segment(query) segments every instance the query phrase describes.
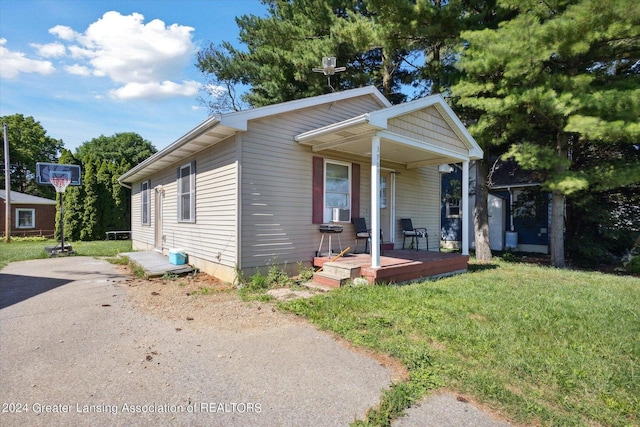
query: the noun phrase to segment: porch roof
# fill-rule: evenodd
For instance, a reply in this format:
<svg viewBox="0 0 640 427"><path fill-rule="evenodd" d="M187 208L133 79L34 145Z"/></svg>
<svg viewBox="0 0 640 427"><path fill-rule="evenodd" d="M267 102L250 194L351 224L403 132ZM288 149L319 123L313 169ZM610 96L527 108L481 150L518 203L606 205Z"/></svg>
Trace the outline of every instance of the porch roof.
<svg viewBox="0 0 640 427"><path fill-rule="evenodd" d="M447 163L454 163L482 158L483 152L476 142L445 101L441 95L434 95L418 100L381 109L299 134L294 138L298 143L311 146L313 151L336 150L355 155L371 156L371 137L376 136L381 137L380 156L382 160L400 164L407 168L414 168L423 166ZM454 139L456 144L444 144L445 139L432 121L420 119L415 113L426 112L437 121L444 122L439 126L451 133L448 139ZM403 117L414 116L413 120L404 120Z"/></svg>

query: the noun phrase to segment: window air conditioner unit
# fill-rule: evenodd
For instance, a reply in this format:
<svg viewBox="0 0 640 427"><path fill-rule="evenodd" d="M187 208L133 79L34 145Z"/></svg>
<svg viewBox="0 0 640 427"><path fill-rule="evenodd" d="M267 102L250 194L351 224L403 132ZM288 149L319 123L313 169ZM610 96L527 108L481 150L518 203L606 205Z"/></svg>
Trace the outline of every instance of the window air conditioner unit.
<svg viewBox="0 0 640 427"><path fill-rule="evenodd" d="M346 222L350 221L349 214L350 216L350 210L348 209L333 208L332 211L332 222Z"/></svg>

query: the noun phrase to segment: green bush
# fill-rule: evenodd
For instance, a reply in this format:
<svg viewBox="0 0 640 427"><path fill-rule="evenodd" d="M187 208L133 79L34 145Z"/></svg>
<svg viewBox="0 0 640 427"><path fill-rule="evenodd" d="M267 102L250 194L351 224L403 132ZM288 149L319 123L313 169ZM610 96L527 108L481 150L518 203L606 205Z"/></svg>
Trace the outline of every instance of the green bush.
<svg viewBox="0 0 640 427"><path fill-rule="evenodd" d="M262 275L259 271L252 276L251 276L247 285L248 289L254 290L267 289L270 283L267 276Z"/></svg>

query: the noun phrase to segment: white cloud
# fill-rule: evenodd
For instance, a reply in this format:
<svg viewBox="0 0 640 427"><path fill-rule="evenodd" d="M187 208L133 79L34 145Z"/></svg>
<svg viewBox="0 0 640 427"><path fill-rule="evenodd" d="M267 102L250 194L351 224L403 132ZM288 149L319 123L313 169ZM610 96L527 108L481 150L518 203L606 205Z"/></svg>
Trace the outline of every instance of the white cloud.
<svg viewBox="0 0 640 427"><path fill-rule="evenodd" d="M64 67L66 68L64 69L69 73L74 75L87 76L91 75L91 70L87 67L82 65L76 64L73 65Z"/></svg>
<svg viewBox="0 0 640 427"><path fill-rule="evenodd" d="M89 72L95 76L106 76L121 86L111 92L111 96L122 99L143 98L164 98L174 96L191 96L198 84L194 82L175 83L174 81L191 62L196 51L196 47L192 40L192 33L195 28L174 24L167 26L163 21L156 19L145 24L143 15L136 13L124 16L118 12L113 11L105 13L98 21L91 24L84 33L79 33L68 27L59 25L50 29L50 33L69 43L67 47L71 57L77 60L77 64L66 68L68 72L76 74Z"/></svg>
<svg viewBox="0 0 640 427"><path fill-rule="evenodd" d="M31 46L37 49L40 56L47 57L60 57L66 55L66 49L64 45L60 43L56 42L55 43L43 44L45 45L33 43L32 42Z"/></svg>
<svg viewBox="0 0 640 427"><path fill-rule="evenodd" d="M0 62L2 65L0 68L0 77L12 79L17 77L21 73L38 73L43 75L47 75L54 72L55 68L51 62L40 60L27 58L25 54L20 52L11 51L4 46L8 41L4 38L0 38Z"/></svg>
<svg viewBox="0 0 640 427"><path fill-rule="evenodd" d="M135 82L129 83L124 86L110 92L110 97L118 99L135 99L148 98L159 99L180 96L195 96L198 92L200 87L200 83L193 81L185 81L181 84L170 81L164 81L162 82L155 82L141 83Z"/></svg>
<svg viewBox="0 0 640 427"><path fill-rule="evenodd" d="M73 41L76 37L77 33L74 32L69 26L58 25L50 29L49 28L49 33L54 35L65 41Z"/></svg>

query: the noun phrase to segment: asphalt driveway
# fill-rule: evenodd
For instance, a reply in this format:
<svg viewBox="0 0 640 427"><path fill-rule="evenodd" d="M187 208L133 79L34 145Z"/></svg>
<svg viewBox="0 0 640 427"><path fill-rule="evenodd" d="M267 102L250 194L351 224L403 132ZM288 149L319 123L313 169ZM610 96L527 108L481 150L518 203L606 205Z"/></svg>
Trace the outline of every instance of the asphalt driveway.
<svg viewBox="0 0 640 427"><path fill-rule="evenodd" d="M198 425L221 426L344 426L364 416L368 408L378 405L382 390L390 385L393 373L375 360L353 351L328 335L303 322L277 322L261 328L237 330L230 328L191 328L186 324L149 315L133 306L122 283L129 278L105 261L84 256L15 262L0 271L0 382L1 398L0 424L4 426L117 426ZM413 409L396 425L505 425L468 404L452 401L446 397L432 399Z"/></svg>
<svg viewBox="0 0 640 427"><path fill-rule="evenodd" d="M126 279L115 267L104 261L82 257L70 257L12 263L0 272L0 385L3 406L0 421L1 425L111 425L185 425L256 426L347 425L378 403L381 390L389 385L392 374L375 361L349 350L313 327L288 323L280 326L241 332L179 328L167 321L145 315L131 306L118 282Z"/></svg>

